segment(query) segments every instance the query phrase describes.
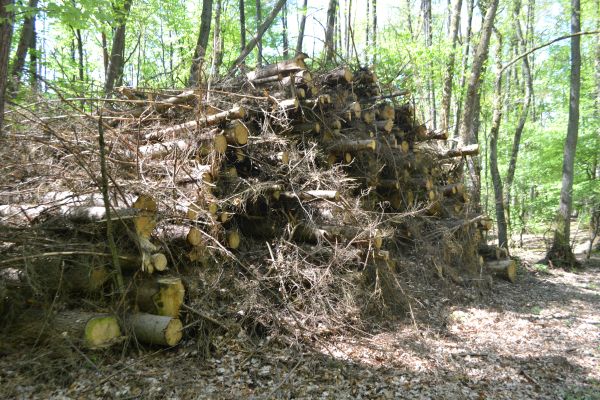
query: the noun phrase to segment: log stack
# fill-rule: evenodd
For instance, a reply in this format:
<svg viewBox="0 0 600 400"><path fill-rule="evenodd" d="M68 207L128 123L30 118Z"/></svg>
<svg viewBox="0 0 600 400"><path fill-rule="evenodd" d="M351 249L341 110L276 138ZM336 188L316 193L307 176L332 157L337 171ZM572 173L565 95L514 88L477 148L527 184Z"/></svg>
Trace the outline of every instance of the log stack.
<svg viewBox="0 0 600 400"><path fill-rule="evenodd" d="M182 323L179 318L186 291L179 273L195 268L209 267L228 259L241 260L254 255L267 241L268 259L276 262L269 243L288 242L312 252L335 258L339 246L357 251L357 271L369 264L364 276L373 283L393 274L404 258L423 250L425 241L440 257L451 278L479 274L478 246L482 230L489 229L489 219L473 214L457 165L461 158L477 154L477 146L453 149L445 145L446 135L430 131L418 119L404 92L381 93L375 73L365 68L354 71L345 65L321 74L310 73L301 57L264 67L241 77L178 93L151 93L127 87L118 91L126 98L135 98L135 109L120 111L131 115L152 114L157 116L148 123L142 118L116 128L120 133L112 137L110 158L123 178L118 195L111 195L111 218L117 239L118 258L125 275L126 293L114 293L110 250L102 239L106 228L106 210L99 194L87 196L93 200L46 208L34 204L35 215L26 214L30 225L39 229L58 226L63 239L87 251L63 252L58 263L53 261L55 275L64 277L42 285L55 290L73 286L72 293L105 291L114 294L105 306L123 304L120 329L110 330L116 335L131 333L142 343L173 346L182 338ZM11 262L11 274L3 273L2 280L16 287L40 285L34 277L44 257L28 269ZM152 189L132 202L133 195L123 183L140 176ZM401 291L394 277L386 282L385 303L400 305ZM25 213L21 204L0 204L0 214L20 216ZM147 105L140 111L139 104L145 100Z"/></svg>

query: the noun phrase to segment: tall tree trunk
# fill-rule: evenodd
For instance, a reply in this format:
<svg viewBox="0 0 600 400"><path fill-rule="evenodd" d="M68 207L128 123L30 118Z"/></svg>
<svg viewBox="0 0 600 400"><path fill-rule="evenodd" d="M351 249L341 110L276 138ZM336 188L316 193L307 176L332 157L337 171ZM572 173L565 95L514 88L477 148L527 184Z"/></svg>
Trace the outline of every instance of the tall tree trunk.
<svg viewBox="0 0 600 400"><path fill-rule="evenodd" d="M126 30L126 23L132 4L133 0L124 0L123 7L116 10L116 22L117 26L114 33L110 57L105 84L104 90L107 95L109 93L114 89L115 83L121 79L124 65L125 36Z"/></svg>
<svg viewBox="0 0 600 400"><path fill-rule="evenodd" d="M200 25L200 29L196 46L191 66L188 82L189 86L197 85L200 81L199 76L201 72L205 57L209 38L212 16L212 0L203 0Z"/></svg>
<svg viewBox="0 0 600 400"><path fill-rule="evenodd" d="M337 4L337 0L329 0L328 8L327 13L327 23L325 37L326 58L326 62L332 61L334 56L334 39L336 12Z"/></svg>
<svg viewBox="0 0 600 400"><path fill-rule="evenodd" d="M510 224L510 215L511 193L512 186L516 169L517 161L521 139L525 124L528 117L530 104L533 91L533 81L528 57L524 57L522 67L523 79L525 87L523 105L515 131L507 173L505 181L504 192L504 204L506 208L507 219L507 223ZM518 54L527 50L526 39L522 32L519 15L521 7L521 0L515 0L513 10L513 17L515 24L515 32L519 46Z"/></svg>
<svg viewBox="0 0 600 400"><path fill-rule="evenodd" d="M38 64L37 59L38 61L37 44L37 36L35 26L32 34L31 41L29 47L29 69L30 85L33 90L38 90L38 80L37 76L38 70Z"/></svg>
<svg viewBox="0 0 600 400"><path fill-rule="evenodd" d="M271 12L267 18L258 29L256 36L250 41L249 41L236 60L234 61L232 66L228 72L228 74L232 74L236 70L250 53L261 39L264 34L269 27L273 22L282 8L286 1L287 0L278 0L271 11Z"/></svg>
<svg viewBox="0 0 600 400"><path fill-rule="evenodd" d="M347 9L347 16L346 39L346 59L350 61L351 55L351 43L352 37L351 39L352 25L352 0L348 0Z"/></svg>
<svg viewBox="0 0 600 400"><path fill-rule="evenodd" d="M471 45L472 23L474 7L474 0L467 0L467 22L465 42L465 48L461 68L461 78L458 86L461 92L456 101L456 107L454 129L453 137L458 139L461 124L460 123L461 121L463 101L464 97L463 93L465 89L468 63L471 50Z"/></svg>
<svg viewBox="0 0 600 400"><path fill-rule="evenodd" d="M262 18L261 0L255 0L256 14L256 27L257 31L261 24ZM260 67L262 66L263 57L262 44L262 35L261 38L257 43L257 66Z"/></svg>
<svg viewBox="0 0 600 400"><path fill-rule="evenodd" d="M451 50L446 68L444 79L442 97L440 122L441 124L440 128L442 132L447 132L449 123L450 111L452 92L452 86L454 74L454 67L456 55L456 44L458 36L458 31L462 4L462 0L454 0L454 3L452 7L451 19L449 28L450 32Z"/></svg>
<svg viewBox="0 0 600 400"><path fill-rule="evenodd" d="M428 64L427 79L427 101L428 119L435 130L436 127L436 113L434 87L432 78L433 70L433 65L430 61ZM423 30L425 45L428 49L432 46L432 17L431 0L421 0L421 6L423 17Z"/></svg>
<svg viewBox="0 0 600 400"><path fill-rule="evenodd" d="M282 14L282 30L283 52L283 56L286 60L289 56L289 49L288 26L288 16L287 3L283 5Z"/></svg>
<svg viewBox="0 0 600 400"><path fill-rule="evenodd" d="M301 14L301 18L299 28L297 41L296 48L296 53L301 53L303 50L303 42L305 30L307 9L308 0L303 0L303 4Z"/></svg>
<svg viewBox="0 0 600 400"><path fill-rule="evenodd" d="M371 3L369 2L372 0L367 0L366 3L366 20L365 45L366 51L364 52L365 54L365 63L368 63L369 58L369 54L368 49L370 49L370 28L371 30L370 23L370 7Z"/></svg>
<svg viewBox="0 0 600 400"><path fill-rule="evenodd" d="M12 65L11 73L12 81L12 91L16 93L21 82L22 74L25 64L26 57L29 49L34 32L36 16L37 12L38 0L29 0L28 5L28 9L25 15L16 51Z"/></svg>
<svg viewBox="0 0 600 400"><path fill-rule="evenodd" d="M83 46L82 33L80 29L75 29L75 36L77 44L78 62L79 81L83 82L85 77L84 72L84 59Z"/></svg>
<svg viewBox="0 0 600 400"><path fill-rule="evenodd" d="M240 32L240 52L241 50L242 52L246 45L246 29L245 8L245 4L244 0L239 0L239 10Z"/></svg>
<svg viewBox="0 0 600 400"><path fill-rule="evenodd" d="M503 190L502 183L498 167L498 139L500 127L502 120L503 101L502 88L502 38L498 33L497 66L497 73L494 88L493 114L492 125L490 132L490 172L493 184L495 204L496 221L498 232L498 247L508 248L508 244L507 225L505 215Z"/></svg>
<svg viewBox="0 0 600 400"><path fill-rule="evenodd" d="M372 26L373 24L372 41L373 45L372 47L373 51L372 60L372 64L374 65L376 64L377 48L377 0L372 0Z"/></svg>
<svg viewBox="0 0 600 400"><path fill-rule="evenodd" d="M213 30L213 52L212 63L210 67L210 75L211 81L214 77L219 76L219 68L223 60L223 36L221 30L221 14L222 0L217 0L217 4L215 6L215 27Z"/></svg>
<svg viewBox="0 0 600 400"><path fill-rule="evenodd" d="M553 244L547 254L547 259L558 266L569 267L575 266L577 262L570 247L570 220L572 208L572 192L574 177L574 168L579 126L579 108L581 77L580 78L581 62L580 43L582 38L578 35L571 38L571 63L569 109L567 134L564 149L560 206L557 216L557 224L554 234ZM571 0L571 34L578 33L581 29L580 0Z"/></svg>
<svg viewBox="0 0 600 400"><path fill-rule="evenodd" d="M107 37L105 32L101 32L101 42L103 57L104 77L105 77L105 79L108 74L108 69L109 61L110 57L108 49L108 44Z"/></svg>
<svg viewBox="0 0 600 400"><path fill-rule="evenodd" d="M0 42L3 46L0 46L0 136L3 136L4 105L5 101L5 97L8 75L8 68L14 20L14 13L12 9L13 4L13 0L0 0Z"/></svg>
<svg viewBox="0 0 600 400"><path fill-rule="evenodd" d="M487 58L491 33L498 5L498 0L491 0L484 19L481 31L481 38L474 56L466 94L460 134L460 138L463 145L467 145L477 143L477 136L474 130L478 123L479 117L478 106L481 95L479 91L481 74L483 69L483 65ZM480 204L480 175L477 157L471 157L467 159L467 164L471 181L470 191L473 203L477 209Z"/></svg>

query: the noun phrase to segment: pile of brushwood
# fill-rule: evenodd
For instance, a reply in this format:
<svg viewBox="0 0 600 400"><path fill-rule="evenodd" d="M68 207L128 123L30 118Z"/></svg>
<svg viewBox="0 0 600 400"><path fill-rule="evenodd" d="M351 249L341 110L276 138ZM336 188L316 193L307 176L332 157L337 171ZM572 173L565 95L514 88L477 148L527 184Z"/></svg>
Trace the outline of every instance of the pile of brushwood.
<svg viewBox="0 0 600 400"><path fill-rule="evenodd" d="M0 310L3 326L23 343L57 339L88 348L101 348L124 341L170 346L187 337L209 345L214 334L278 335L291 341L329 333L351 326L360 328L370 317L402 316L410 307L411 287L404 279L417 264L433 278L458 286L488 282L491 273L514 280L514 264L498 249L481 245L482 231L490 229L490 219L475 212L461 180L462 159L478 154L477 146L453 148L446 143L447 135L432 132L418 122L408 92L382 90L373 72L341 66L324 73L310 73L302 55L237 77L208 82L188 91L158 90L122 87L111 100L67 99L40 101L10 111L8 134L2 141L3 172L0 177Z"/></svg>

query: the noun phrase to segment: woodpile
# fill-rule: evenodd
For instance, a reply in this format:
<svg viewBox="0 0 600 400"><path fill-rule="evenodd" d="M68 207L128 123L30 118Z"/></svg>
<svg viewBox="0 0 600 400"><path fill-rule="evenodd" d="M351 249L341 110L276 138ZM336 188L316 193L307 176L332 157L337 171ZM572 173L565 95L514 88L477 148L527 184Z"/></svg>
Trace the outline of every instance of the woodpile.
<svg viewBox="0 0 600 400"><path fill-rule="evenodd" d="M105 240L107 215L100 193L60 195L60 202L48 201L49 206L31 203L25 198L3 199L0 216L16 218L41 232L54 232L55 237L77 249L5 261L2 265L2 284L8 288L40 288L88 296L92 292L105 294L96 311L119 310L118 326L112 325L89 337L88 325L98 324L110 317L92 317L88 311L68 311L80 315L63 318L60 312L52 316L58 330L64 329L95 348L131 333L141 343L174 346L183 336L182 307L216 325L220 322L184 303L201 290L187 272L226 262L238 266L251 257L273 265L267 270L257 269L263 278L263 291L273 290L264 283L275 274L285 274L286 250L303 251L327 265L344 251L370 286L384 292L381 298L388 307L402 308L403 295L395 274L406 252L428 250L444 264L442 275L464 284L463 276L471 277L480 274L478 249L482 231L490 229L490 220L473 212L458 168L461 158L477 154L478 147L448 148L445 136L431 131L419 121L404 92L381 93L376 75L366 68L354 71L343 65L320 75L309 72L303 60L295 59L264 67L240 77L180 92L155 93L129 87L118 90L127 99L135 99L135 108L127 110L105 109L104 114L131 115L135 122L112 126L120 134L112 136L109 157L120 177L119 190L111 193L111 219L117 246L119 264L125 278L125 294L115 290L115 269ZM142 175L148 189L136 196L126 184ZM277 289L298 297L298 289L286 284ZM489 267L489 272L502 275L499 261ZM146 122L139 116L149 114L158 116ZM8 253L17 255L20 245L15 244ZM321 273L312 263L305 271Z"/></svg>

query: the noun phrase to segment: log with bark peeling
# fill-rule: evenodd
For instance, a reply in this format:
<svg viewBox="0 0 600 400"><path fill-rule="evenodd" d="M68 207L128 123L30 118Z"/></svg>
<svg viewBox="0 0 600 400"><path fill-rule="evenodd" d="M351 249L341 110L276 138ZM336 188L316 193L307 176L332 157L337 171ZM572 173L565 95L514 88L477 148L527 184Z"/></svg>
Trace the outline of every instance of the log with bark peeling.
<svg viewBox="0 0 600 400"><path fill-rule="evenodd" d="M509 281L513 283L516 281L517 268L516 261L511 259L503 259L505 260L489 261L485 263L485 268L493 275L498 277Z"/></svg>
<svg viewBox="0 0 600 400"><path fill-rule="evenodd" d="M360 139L352 140L349 139L337 142L330 146L329 151L333 153L344 153L348 152L351 153L363 151L368 151L375 152L377 148L377 141L373 139Z"/></svg>
<svg viewBox="0 0 600 400"><path fill-rule="evenodd" d="M185 291L183 284L179 277L162 276L161 277L145 278L139 281L133 283L133 290L132 294L136 305L140 311L162 316L177 317L179 316L180 309L184 301Z"/></svg>
<svg viewBox="0 0 600 400"><path fill-rule="evenodd" d="M238 119L244 119L247 114L247 110L243 107L237 106L229 110L214 114L205 116L199 115L197 119L163 129L151 132L145 135L145 140L161 140L164 138L174 138L179 136L183 133L191 132L195 132L200 128L212 126L219 124L226 121L232 121Z"/></svg>
<svg viewBox="0 0 600 400"><path fill-rule="evenodd" d="M307 54L301 53L292 59L282 61L278 63L267 65L259 69L250 72L246 74L248 80L253 81L273 76L293 73L308 69L303 59L307 58Z"/></svg>
<svg viewBox="0 0 600 400"><path fill-rule="evenodd" d="M127 327L134 335L137 340L142 343L148 344L168 346L173 346L179 343L183 335L183 325L179 319L167 316L162 316L143 313L137 313L126 316L125 321Z"/></svg>
<svg viewBox="0 0 600 400"><path fill-rule="evenodd" d="M470 145L455 149L449 149L440 155L440 158L448 158L459 157L470 156L479 154L479 145L477 144Z"/></svg>

